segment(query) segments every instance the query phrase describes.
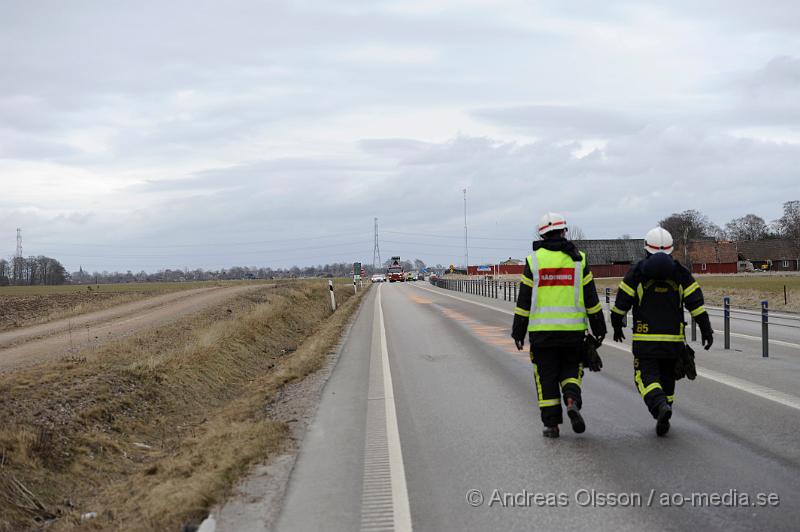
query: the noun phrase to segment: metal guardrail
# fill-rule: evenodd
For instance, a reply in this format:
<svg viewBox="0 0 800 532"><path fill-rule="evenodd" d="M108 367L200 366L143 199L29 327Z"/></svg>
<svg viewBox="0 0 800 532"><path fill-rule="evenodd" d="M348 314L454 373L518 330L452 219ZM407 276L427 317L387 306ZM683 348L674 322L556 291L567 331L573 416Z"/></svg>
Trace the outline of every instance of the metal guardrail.
<svg viewBox="0 0 800 532"><path fill-rule="evenodd" d="M793 315L782 313L776 313L770 314L768 301L761 301L761 312L730 307L731 299L726 296L723 300L723 307L705 306L706 310L710 316L722 317L723 321L724 350L731 350L731 321L734 320L761 324L762 357L769 358L769 336L770 326L796 329L800 329L800 315ZM507 301L517 301L518 283L510 281L479 279L441 279L431 280L431 284L445 289ZM691 317L691 341L697 341L697 325L695 319ZM611 305L611 288L605 288L603 295L609 312Z"/></svg>

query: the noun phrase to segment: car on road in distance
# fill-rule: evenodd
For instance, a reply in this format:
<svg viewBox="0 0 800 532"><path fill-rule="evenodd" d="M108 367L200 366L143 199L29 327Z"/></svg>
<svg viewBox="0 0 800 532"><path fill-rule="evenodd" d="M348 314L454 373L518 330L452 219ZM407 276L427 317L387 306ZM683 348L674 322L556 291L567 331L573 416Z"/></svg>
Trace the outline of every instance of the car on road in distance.
<svg viewBox="0 0 800 532"><path fill-rule="evenodd" d="M385 282L386 279L384 274L373 274L371 278L371 282L376 283Z"/></svg>

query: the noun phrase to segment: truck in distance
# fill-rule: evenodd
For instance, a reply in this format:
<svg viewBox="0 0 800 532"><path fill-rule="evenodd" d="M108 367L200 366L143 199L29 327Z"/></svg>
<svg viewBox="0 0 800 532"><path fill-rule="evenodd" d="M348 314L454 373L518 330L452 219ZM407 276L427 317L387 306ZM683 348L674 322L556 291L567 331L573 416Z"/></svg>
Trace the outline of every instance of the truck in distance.
<svg viewBox="0 0 800 532"><path fill-rule="evenodd" d="M405 277L401 261L399 256L392 256L390 264L387 270L386 279L390 282L405 282Z"/></svg>

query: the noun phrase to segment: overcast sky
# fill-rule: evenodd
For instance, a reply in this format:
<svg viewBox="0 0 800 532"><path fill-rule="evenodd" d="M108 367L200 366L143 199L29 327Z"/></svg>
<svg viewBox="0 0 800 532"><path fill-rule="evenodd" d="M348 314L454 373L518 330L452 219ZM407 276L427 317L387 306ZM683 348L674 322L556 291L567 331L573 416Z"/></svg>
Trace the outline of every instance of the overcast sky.
<svg viewBox="0 0 800 532"><path fill-rule="evenodd" d="M590 238L639 237L669 213L698 208L719 225L752 211L770 221L780 216L782 202L800 197L800 6L796 1L682 0L646 5L641 2L499 0L181 1L0 1L0 257L14 255L15 227L23 227L25 253L58 257L70 270L147 270L244 265L280 267L357 260L372 263L374 216L379 218L382 258L395 254L432 263L463 264L463 188L467 187L471 262L486 262L527 255L538 219L546 210L561 212Z"/></svg>

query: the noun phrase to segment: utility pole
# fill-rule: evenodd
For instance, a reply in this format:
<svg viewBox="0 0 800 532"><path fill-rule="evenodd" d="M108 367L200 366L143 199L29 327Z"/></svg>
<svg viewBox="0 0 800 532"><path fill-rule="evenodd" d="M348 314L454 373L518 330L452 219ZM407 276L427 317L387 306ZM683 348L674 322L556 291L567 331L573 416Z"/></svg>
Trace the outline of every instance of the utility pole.
<svg viewBox="0 0 800 532"><path fill-rule="evenodd" d="M465 268L467 272L467 275L469 275L469 271L468 269L469 265L468 244L467 216L467 189L465 188L463 189L464 201L464 227L465 249Z"/></svg>
<svg viewBox="0 0 800 532"><path fill-rule="evenodd" d="M373 268L374 272L382 265L381 260L379 246L378 223L378 219L376 216L374 219L374 240L373 263Z"/></svg>

